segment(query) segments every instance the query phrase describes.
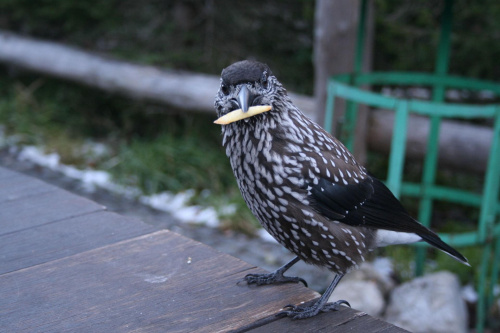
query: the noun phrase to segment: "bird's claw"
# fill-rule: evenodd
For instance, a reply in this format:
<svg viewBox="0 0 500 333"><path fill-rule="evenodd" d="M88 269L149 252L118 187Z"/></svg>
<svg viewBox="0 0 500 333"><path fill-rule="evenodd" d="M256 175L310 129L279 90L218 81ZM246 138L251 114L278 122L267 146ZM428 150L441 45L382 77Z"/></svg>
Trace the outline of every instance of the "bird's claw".
<svg viewBox="0 0 500 333"><path fill-rule="evenodd" d="M347 307L351 308L351 306L349 302L345 300L339 300L333 303L329 303L331 304L335 304L339 305L343 304L349 306Z"/></svg>
<svg viewBox="0 0 500 333"><path fill-rule="evenodd" d="M289 317L292 319L304 319L312 317L316 315L321 312L336 311L340 310L340 306L343 304L350 307L350 304L344 300L340 300L332 303L327 303L322 306L317 303L310 306L304 305L300 305L298 306L290 304L283 307L283 310L276 314L277 317Z"/></svg>
<svg viewBox="0 0 500 333"><path fill-rule="evenodd" d="M284 305L283 310L284 310L288 308L293 311L293 310L297 308L297 306L292 304L289 304L285 306Z"/></svg>
<svg viewBox="0 0 500 333"><path fill-rule="evenodd" d="M238 285L243 282L245 282L249 285L254 284L258 286L263 285L276 284L293 283L297 283L302 282L306 287L308 286L307 282L303 279L299 277L290 277L274 272L275 273L261 274L248 274L242 279L237 282Z"/></svg>

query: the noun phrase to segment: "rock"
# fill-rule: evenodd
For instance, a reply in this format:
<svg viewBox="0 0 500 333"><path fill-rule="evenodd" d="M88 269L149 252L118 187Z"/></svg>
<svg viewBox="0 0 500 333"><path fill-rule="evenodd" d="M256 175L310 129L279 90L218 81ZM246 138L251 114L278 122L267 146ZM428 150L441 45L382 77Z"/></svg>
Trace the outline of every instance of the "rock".
<svg viewBox="0 0 500 333"><path fill-rule="evenodd" d="M377 258L372 262L366 262L362 263L358 269L354 270L347 275L344 279L348 280L355 279L353 280L371 281L375 282L384 295L388 295L388 294L395 286L395 281L391 278L392 272L392 263L389 259L385 258ZM382 269L380 266L387 266Z"/></svg>
<svg viewBox="0 0 500 333"><path fill-rule="evenodd" d="M457 333L462 332L467 332L468 319L465 301L461 297L460 285L457 277L449 272L439 272L424 276L403 284L395 288L390 298L389 304L386 311L385 320L396 325L416 333L417 332L440 333L449 332Z"/></svg>
<svg viewBox="0 0 500 333"><path fill-rule="evenodd" d="M384 296L393 288L394 283L387 275L381 274L371 262L365 262L357 269L352 271L346 275L336 288L329 301L332 302L342 299L348 301L352 307L373 316L379 316L383 313L386 304Z"/></svg>
<svg viewBox="0 0 500 333"><path fill-rule="evenodd" d="M338 300L345 300L349 302L352 308L362 311L373 316L380 316L384 310L385 302L383 295L376 282L372 281L356 280L351 280L341 281L330 298L329 302L334 302Z"/></svg>

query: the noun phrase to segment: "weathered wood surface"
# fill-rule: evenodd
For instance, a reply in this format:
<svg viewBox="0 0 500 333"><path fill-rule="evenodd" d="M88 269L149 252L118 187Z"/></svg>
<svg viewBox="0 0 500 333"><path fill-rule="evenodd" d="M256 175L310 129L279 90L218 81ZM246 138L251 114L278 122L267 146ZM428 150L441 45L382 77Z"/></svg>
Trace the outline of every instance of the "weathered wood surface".
<svg viewBox="0 0 500 333"><path fill-rule="evenodd" d="M347 307L336 313L325 313L311 320L293 321L287 318L275 318L275 313L285 304L296 304L314 299L318 294L300 285L265 286L256 288L236 284L245 274L263 271L240 260L167 230L158 231L143 222L108 212L102 206L45 183L0 167L0 296L0 328L6 332L223 332L229 331L268 332L324 332L328 331L399 332L403 330Z"/></svg>

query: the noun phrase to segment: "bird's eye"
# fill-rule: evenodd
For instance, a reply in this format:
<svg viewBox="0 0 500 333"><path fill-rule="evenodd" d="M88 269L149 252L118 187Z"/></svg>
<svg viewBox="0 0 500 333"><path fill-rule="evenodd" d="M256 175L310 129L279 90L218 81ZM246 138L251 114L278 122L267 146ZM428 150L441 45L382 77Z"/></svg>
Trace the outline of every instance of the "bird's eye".
<svg viewBox="0 0 500 333"><path fill-rule="evenodd" d="M224 95L228 95L229 93L229 88L226 84L222 83L221 86L221 88L220 88L222 92Z"/></svg>
<svg viewBox="0 0 500 333"><path fill-rule="evenodd" d="M268 78L267 71L264 71L261 78L261 84L264 89L267 89L268 87Z"/></svg>

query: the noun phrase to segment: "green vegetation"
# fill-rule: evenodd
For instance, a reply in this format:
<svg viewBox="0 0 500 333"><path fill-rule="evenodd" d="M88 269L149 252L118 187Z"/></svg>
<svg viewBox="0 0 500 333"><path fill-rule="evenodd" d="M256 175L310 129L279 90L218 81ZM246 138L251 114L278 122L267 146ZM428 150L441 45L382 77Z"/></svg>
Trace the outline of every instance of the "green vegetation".
<svg viewBox="0 0 500 333"><path fill-rule="evenodd" d="M376 12L376 30L374 52L374 67L379 70L405 70L429 72L434 70L439 35L440 23L439 19L444 6L444 1L423 0L419 1L375 0ZM463 0L455 0L454 4L450 62L450 74L496 81L500 75L500 69L495 60L500 58L500 19L500 2L493 0L474 2Z"/></svg>
<svg viewBox="0 0 500 333"><path fill-rule="evenodd" d="M99 91L49 79L40 80L32 76L23 76L13 80L0 77L0 122L5 132L16 137L16 144L31 144L44 146L47 152L56 152L61 155L61 163L72 164L80 168L94 168L109 171L119 183L140 188L146 195L165 191L177 192L188 189L197 191L192 203L222 207L231 203L238 207L236 214L223 219L223 227L236 229L251 234L258 224L245 207L220 140L220 127L212 124L215 116L204 114L173 112L169 108L148 103L129 100L117 96L105 95ZM107 154L98 155L81 152L88 140L104 143L108 148Z"/></svg>

